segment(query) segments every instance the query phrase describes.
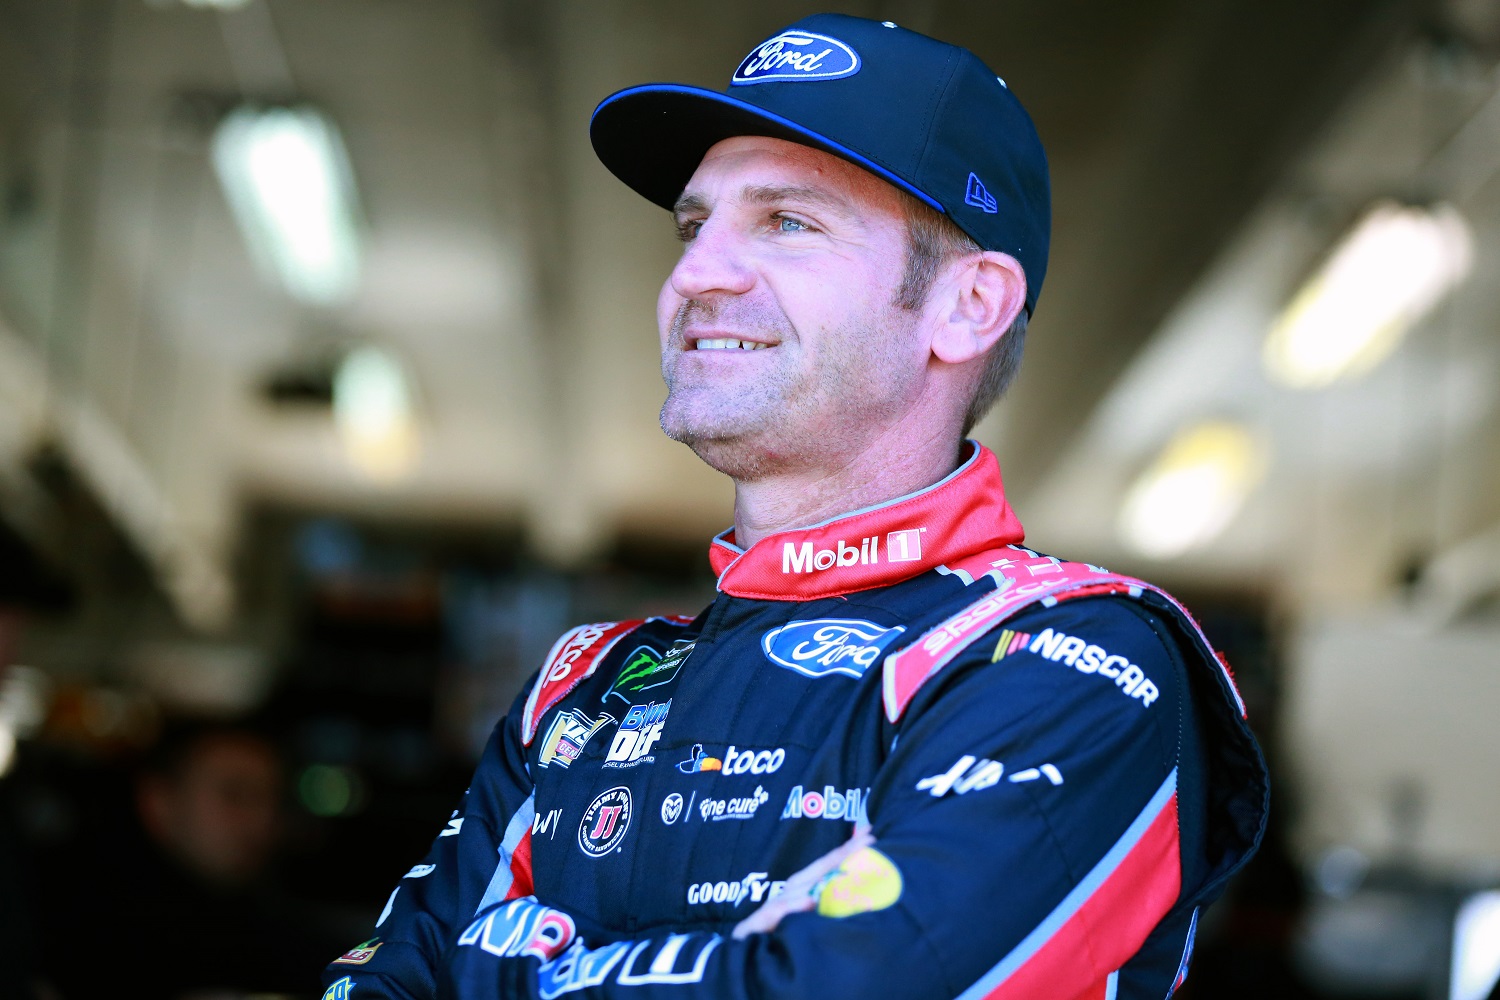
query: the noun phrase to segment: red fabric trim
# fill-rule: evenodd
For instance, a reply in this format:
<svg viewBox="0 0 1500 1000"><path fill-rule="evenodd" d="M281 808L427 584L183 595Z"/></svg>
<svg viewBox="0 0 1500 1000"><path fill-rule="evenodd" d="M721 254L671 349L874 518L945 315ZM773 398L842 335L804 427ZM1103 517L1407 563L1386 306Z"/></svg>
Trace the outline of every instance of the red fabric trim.
<svg viewBox="0 0 1500 1000"><path fill-rule="evenodd" d="M522 742L528 747L536 736L540 721L547 711L593 673L599 661L619 639L644 623L644 618L619 622L606 622L578 626L563 635L552 648L528 700L523 717Z"/></svg>
<svg viewBox="0 0 1500 1000"><path fill-rule="evenodd" d="M532 833L529 829L524 832L520 841L512 853L510 867L513 877L511 886L502 901L508 901L535 894L534 889L532 869Z"/></svg>
<svg viewBox="0 0 1500 1000"><path fill-rule="evenodd" d="M729 540L732 530L715 538L708 555L719 578L719 590L737 597L768 600L811 600L892 585L973 553L999 548L1022 540L1025 532L1006 499L997 459L988 449L976 444L967 462L951 477L923 491L813 527L773 533L741 553Z"/></svg>
<svg viewBox="0 0 1500 1000"><path fill-rule="evenodd" d="M1093 595L1119 593L1135 595L1148 590L1166 599L1183 614L1206 649L1216 656L1224 678L1242 717L1246 710L1225 657L1216 651L1186 609L1169 594L1140 580L1111 573L1097 566L1045 557L1019 546L973 554L939 567L939 571L959 577L967 586L986 576L994 581L995 588L909 644L886 657L883 667L883 696L888 720L897 723L919 689L971 644L1020 611L1042 601L1054 602Z"/></svg>
<svg viewBox="0 0 1500 1000"><path fill-rule="evenodd" d="M1108 996L1108 975L1099 981L1087 987L1071 1000L1105 1000Z"/></svg>
<svg viewBox="0 0 1500 1000"><path fill-rule="evenodd" d="M1181 889L1177 796L1173 796L1133 849L1091 897L1024 965L987 995L985 1000L1034 1000L1039 997L1102 996L1102 982L1134 956L1159 921L1174 906Z"/></svg>
<svg viewBox="0 0 1500 1000"><path fill-rule="evenodd" d="M1094 566L1030 554L1028 549L1010 549L998 559L990 559L994 553L983 553L978 564L970 560L971 568L994 567L983 574L994 579L997 587L924 634L917 641L886 657L883 668L884 700L888 720L898 722L919 688L974 642L1023 609L1045 600L1060 600L1089 594L1137 591L1148 586L1140 581L1115 575ZM966 570L949 567L948 571L973 583L973 574Z"/></svg>

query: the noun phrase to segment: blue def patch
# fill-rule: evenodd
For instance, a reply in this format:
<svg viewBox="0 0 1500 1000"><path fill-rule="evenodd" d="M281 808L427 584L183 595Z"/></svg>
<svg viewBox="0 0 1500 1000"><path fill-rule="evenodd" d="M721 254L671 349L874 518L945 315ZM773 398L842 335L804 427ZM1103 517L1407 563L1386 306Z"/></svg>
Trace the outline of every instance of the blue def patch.
<svg viewBox="0 0 1500 1000"><path fill-rule="evenodd" d="M836 674L858 679L877 661L885 648L906 630L903 626L883 627L869 621L840 619L795 620L768 632L762 638L762 648L770 662L810 677L821 677Z"/></svg>
<svg viewBox="0 0 1500 1000"><path fill-rule="evenodd" d="M800 31L786 31L764 42L745 57L732 76L730 85L748 85L771 81L812 80L829 80L851 76L859 71L861 62L854 50L843 42L825 35Z"/></svg>

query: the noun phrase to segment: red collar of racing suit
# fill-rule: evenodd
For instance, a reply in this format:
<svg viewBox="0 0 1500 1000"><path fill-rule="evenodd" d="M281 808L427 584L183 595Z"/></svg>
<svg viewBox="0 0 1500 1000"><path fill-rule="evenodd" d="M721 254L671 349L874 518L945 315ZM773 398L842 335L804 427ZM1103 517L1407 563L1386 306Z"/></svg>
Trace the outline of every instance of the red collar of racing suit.
<svg viewBox="0 0 1500 1000"><path fill-rule="evenodd" d="M733 527L715 537L708 553L722 592L747 599L807 601L892 585L963 557L1023 541L1025 531L1005 498L998 462L990 450L970 440L968 457L950 475L925 489L805 528L787 530L768 535L746 550L732 543Z"/></svg>

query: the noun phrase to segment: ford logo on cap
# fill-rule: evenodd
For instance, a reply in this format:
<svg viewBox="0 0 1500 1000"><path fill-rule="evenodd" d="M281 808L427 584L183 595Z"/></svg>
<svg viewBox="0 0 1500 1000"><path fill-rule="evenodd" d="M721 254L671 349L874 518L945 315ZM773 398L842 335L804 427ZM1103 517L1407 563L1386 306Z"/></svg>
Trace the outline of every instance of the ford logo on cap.
<svg viewBox="0 0 1500 1000"><path fill-rule="evenodd" d="M858 55L846 43L825 35L799 31L786 31L764 42L745 57L732 76L731 85L748 85L771 81L810 80L829 80L851 76L859 71L861 63Z"/></svg>
<svg viewBox="0 0 1500 1000"><path fill-rule="evenodd" d="M905 630L904 626L884 627L865 620L821 619L817 620L795 620L765 633L761 644L767 658L778 665L809 677L840 675L858 679L876 662L883 650Z"/></svg>

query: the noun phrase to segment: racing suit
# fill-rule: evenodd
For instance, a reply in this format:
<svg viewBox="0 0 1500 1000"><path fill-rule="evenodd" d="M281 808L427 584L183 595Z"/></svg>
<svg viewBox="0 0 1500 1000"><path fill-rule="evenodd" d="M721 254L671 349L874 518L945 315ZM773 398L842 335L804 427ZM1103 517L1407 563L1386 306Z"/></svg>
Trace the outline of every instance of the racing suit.
<svg viewBox="0 0 1500 1000"><path fill-rule="evenodd" d="M663 618L582 626L560 638L534 682L497 726L464 799L424 859L399 882L369 940L329 966L327 997L595 997L682 1000L701 997L1168 998L1186 975L1199 913L1256 848L1264 826L1268 780L1230 676L1191 619L1170 597L1142 582L1026 550L992 454L971 441L966 461L945 480L914 494L806 529L778 532L741 551L723 534L710 545L719 594L696 619ZM773 931L736 938L730 931L800 870L868 825L875 839L811 889L816 908L787 915Z"/></svg>

